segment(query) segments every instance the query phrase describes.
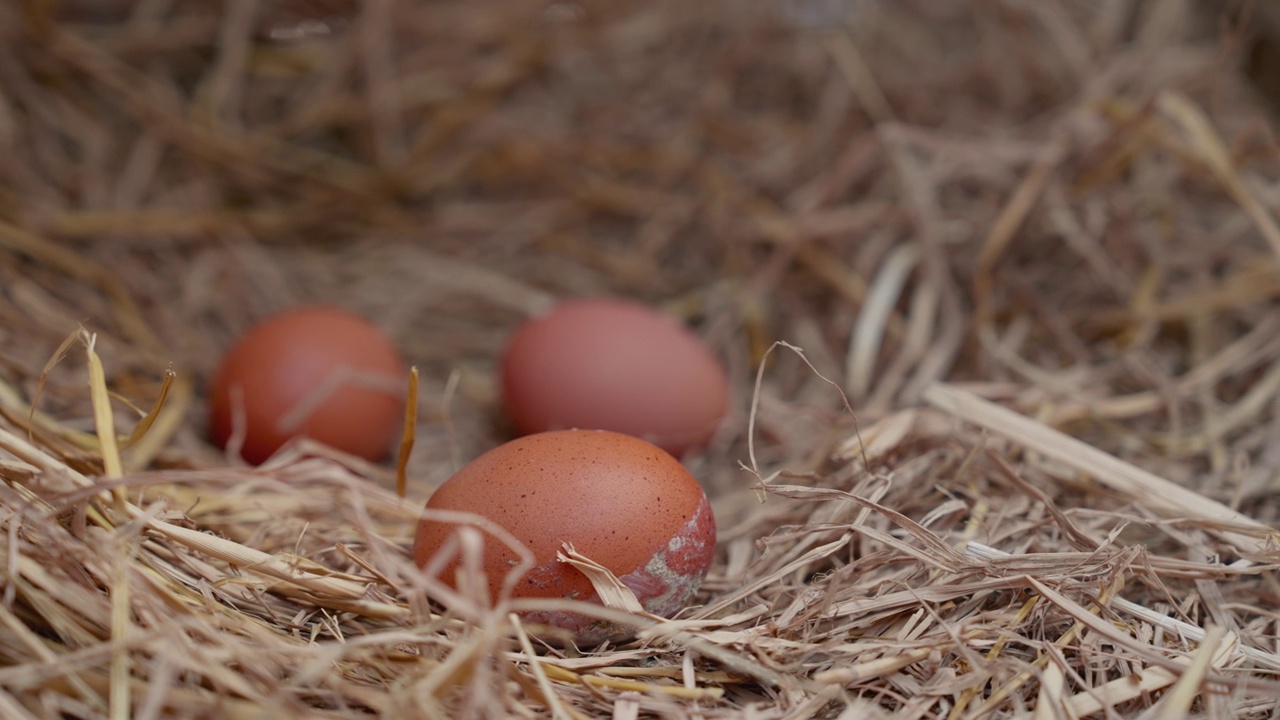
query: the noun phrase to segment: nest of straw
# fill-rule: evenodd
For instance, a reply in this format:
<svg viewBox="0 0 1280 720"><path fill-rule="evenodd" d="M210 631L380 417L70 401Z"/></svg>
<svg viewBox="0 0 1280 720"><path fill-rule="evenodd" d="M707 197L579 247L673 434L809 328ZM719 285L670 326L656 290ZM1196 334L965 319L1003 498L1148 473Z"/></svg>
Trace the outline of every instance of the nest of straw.
<svg viewBox="0 0 1280 720"><path fill-rule="evenodd" d="M1280 164L1267 110L1242 70L1253 55L1250 19L1179 0L661 2L108 2L29 0L0 5L0 716L16 718L299 717L1274 717L1280 710L1277 544L1280 408ZM712 496L720 528L717 559L694 606L665 622L603 608L636 637L593 647L557 646L501 608L441 604L406 553L424 497L466 460L505 440L495 409L494 359L511 327L557 297L616 293L652 303L689 322L728 362L735 406L710 448L687 461ZM407 497L394 493L394 471L302 441L259 468L242 467L205 442L202 383L230 339L256 319L299 302L332 302L368 315L392 335L421 373Z"/></svg>

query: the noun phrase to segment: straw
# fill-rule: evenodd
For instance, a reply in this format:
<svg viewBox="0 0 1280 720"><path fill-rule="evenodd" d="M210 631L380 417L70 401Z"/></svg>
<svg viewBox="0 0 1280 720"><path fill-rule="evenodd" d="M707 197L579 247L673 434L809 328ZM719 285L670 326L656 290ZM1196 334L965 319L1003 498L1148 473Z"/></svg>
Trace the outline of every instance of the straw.
<svg viewBox="0 0 1280 720"><path fill-rule="evenodd" d="M296 717L847 718L1275 717L1280 689L1275 593L1280 365L1280 195L1268 82L1280 44L1269 9L1174 0L1008 3L786 1L782 3L294 2L0 4L0 717ZM560 561L591 580L597 599L522 597L524 572L542 561L492 518L426 511L463 528L445 553L418 566L411 548L427 497L465 463L512 437L501 407L500 354L513 330L566 297L630 297L678 317L723 361L731 394L711 442L682 458L712 499L719 535L712 567L688 606L666 619L646 612L618 569L564 546ZM223 448L209 442L205 390L222 354L246 328L277 311L309 302L343 306L383 327L413 368L410 380L376 387L407 398L402 431L371 461L298 437L257 468L237 458L247 425ZM521 558L492 588L478 572L496 542ZM593 619L593 638L536 622L568 611ZM324 385L282 419L290 428L333 395Z"/></svg>

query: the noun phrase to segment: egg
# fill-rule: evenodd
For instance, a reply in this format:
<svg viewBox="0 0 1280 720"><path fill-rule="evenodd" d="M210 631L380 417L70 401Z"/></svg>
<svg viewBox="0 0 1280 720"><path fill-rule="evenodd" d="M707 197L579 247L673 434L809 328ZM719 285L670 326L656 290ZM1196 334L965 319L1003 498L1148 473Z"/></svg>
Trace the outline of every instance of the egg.
<svg viewBox="0 0 1280 720"><path fill-rule="evenodd" d="M599 598L588 578L572 566L556 559L564 543L613 572L649 612L667 617L685 607L702 582L715 553L715 522L708 500L698 483L680 462L657 446L629 435L600 430L567 430L534 434L513 440L476 458L439 487L430 498L416 532L413 551L418 566L425 565L457 530L458 525L431 518L431 510L463 511L479 515L508 531L534 554L535 566L517 581L511 596L515 598L566 598L599 603ZM504 580L520 558L518 554L492 535L485 534L483 565L491 598L497 598ZM526 620L567 629L582 638L608 636L608 626L578 614L559 612L529 612ZM441 570L441 579L453 585L459 564L455 558Z"/></svg>
<svg viewBox="0 0 1280 720"><path fill-rule="evenodd" d="M728 383L723 364L696 334L667 316L639 303L624 300L592 298L561 302L547 314L524 323L511 337L500 361L503 410L518 434L573 428L606 429L644 438L677 456L706 444L723 418L728 400Z"/></svg>
<svg viewBox="0 0 1280 720"><path fill-rule="evenodd" d="M281 312L252 327L227 351L209 384L209 428L212 441L225 448L239 421L243 423L242 457L253 464L261 463L292 437L305 436L349 453L375 461L386 455L403 422L406 364L397 348L383 332L364 318L336 307L308 306Z"/></svg>

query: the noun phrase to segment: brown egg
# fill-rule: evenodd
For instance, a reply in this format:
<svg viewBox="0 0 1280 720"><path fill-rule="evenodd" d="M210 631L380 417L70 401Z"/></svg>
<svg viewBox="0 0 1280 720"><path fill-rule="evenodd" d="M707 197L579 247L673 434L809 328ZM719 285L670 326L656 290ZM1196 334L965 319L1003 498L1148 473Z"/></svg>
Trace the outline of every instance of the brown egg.
<svg viewBox="0 0 1280 720"><path fill-rule="evenodd" d="M600 602L587 577L570 565L556 560L563 543L571 543L577 551L608 568L633 591L647 611L668 617L685 606L700 585L714 556L715 524L710 505L700 486L680 462L658 447L629 435L597 430L570 430L535 434L511 441L478 457L439 487L429 500L414 542L415 561L424 566L456 531L457 525L430 519L429 510L465 511L483 516L515 535L535 556L536 566L518 581L512 595L518 598L565 598ZM495 598L519 556L499 540L485 534L484 563L491 598ZM529 621L558 626L578 633L580 637L597 637L604 626L580 615L564 613L530 613ZM458 565L455 558L441 572L443 581L453 584Z"/></svg>
<svg viewBox="0 0 1280 720"><path fill-rule="evenodd" d="M586 299L562 302L548 314L525 323L511 338L502 359L503 407L516 431L522 434L569 428L606 429L641 437L677 455L706 444L725 414L728 395L727 376L720 361L695 333L659 312L634 302L612 299Z"/></svg>
<svg viewBox="0 0 1280 720"><path fill-rule="evenodd" d="M225 355L209 386L210 434L217 446L225 447L233 432L237 413L243 413L244 439L241 454L249 463L261 463L293 436L307 436L335 448L376 461L386 455L402 424L404 408L403 387L408 369L393 343L376 327L360 316L333 307L302 307L277 314L247 331Z"/></svg>

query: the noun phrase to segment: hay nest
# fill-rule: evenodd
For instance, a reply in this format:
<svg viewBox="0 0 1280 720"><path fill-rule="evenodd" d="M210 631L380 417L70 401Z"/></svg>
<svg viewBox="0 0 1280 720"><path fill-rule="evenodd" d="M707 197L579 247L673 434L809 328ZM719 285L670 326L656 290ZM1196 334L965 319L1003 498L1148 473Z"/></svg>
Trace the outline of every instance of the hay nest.
<svg viewBox="0 0 1280 720"><path fill-rule="evenodd" d="M658 2L110 2L30 0L0 4L0 716L15 718L500 717L1274 717L1280 708L1276 493L1280 486L1280 237L1277 145L1242 68L1248 24L1181 0ZM493 360L511 327L557 297L603 293L641 298L687 320L727 359L737 399L713 446L687 461L712 495L721 529L717 559L695 606L666 623L611 610L637 637L596 647L557 647L500 608L445 603L407 557L414 522L429 489L504 436L494 415ZM204 441L202 384L223 348L255 318L305 300L338 303L377 320L421 371L408 497L394 493L393 470L300 442L260 468L243 468Z"/></svg>

